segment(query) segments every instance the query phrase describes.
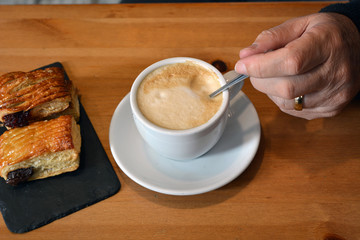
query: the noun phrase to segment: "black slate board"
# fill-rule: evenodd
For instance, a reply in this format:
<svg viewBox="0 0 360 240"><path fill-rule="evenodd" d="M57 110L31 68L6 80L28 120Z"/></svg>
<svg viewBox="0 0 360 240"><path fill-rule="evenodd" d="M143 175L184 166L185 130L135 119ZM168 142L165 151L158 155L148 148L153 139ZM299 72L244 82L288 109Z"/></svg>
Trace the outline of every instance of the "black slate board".
<svg viewBox="0 0 360 240"><path fill-rule="evenodd" d="M24 233L40 227L60 218L105 199L113 195L119 191L121 186L116 174L96 133L82 105L79 124L81 129L82 143L80 159L80 166L76 171L45 179L27 182L15 187L10 186L5 183L4 179L0 179L0 209L6 224L9 230L15 233ZM62 64L57 62L43 67L42 68L51 66L62 67ZM6 129L0 128L0 136Z"/></svg>

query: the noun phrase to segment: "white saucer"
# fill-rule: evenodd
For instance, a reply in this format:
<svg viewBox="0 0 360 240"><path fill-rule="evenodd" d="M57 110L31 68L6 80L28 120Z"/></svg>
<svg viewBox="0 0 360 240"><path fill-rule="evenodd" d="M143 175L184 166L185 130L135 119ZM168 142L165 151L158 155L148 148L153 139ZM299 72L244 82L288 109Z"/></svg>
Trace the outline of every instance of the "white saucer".
<svg viewBox="0 0 360 240"><path fill-rule="evenodd" d="M230 103L231 109L230 117L227 124L224 134L217 144L206 154L196 159L184 162L177 161L168 159L154 152L142 139L137 130L133 121L130 105L129 94L120 102L113 115L110 126L109 138L111 151L116 162L123 172L134 181L144 187L157 192L173 195L191 195L204 193L222 187L236 178L249 166L257 151L260 140L260 122L256 111L252 103L243 92L239 92Z"/></svg>

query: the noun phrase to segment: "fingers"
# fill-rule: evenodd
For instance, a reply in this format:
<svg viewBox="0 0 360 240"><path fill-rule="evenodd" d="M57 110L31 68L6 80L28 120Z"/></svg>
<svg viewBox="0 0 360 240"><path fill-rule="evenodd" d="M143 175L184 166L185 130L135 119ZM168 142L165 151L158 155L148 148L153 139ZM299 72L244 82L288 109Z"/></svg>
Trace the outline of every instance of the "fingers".
<svg viewBox="0 0 360 240"><path fill-rule="evenodd" d="M292 99L298 96L316 92L324 88L328 84L326 79L321 76L321 72L322 72L320 68L316 68L311 71L298 75L282 77L266 78L261 78L251 77L250 80L254 88L260 91L269 95L279 97L285 99Z"/></svg>
<svg viewBox="0 0 360 240"><path fill-rule="evenodd" d="M294 107L294 99L285 99L274 96L272 96L268 95L271 100L278 106L281 111L293 116L304 118L309 120L321 117L330 117L336 115L339 111L328 106L325 106L319 107L316 102L318 102L318 94L310 94L303 97L303 109L300 111L295 110ZM324 104L325 100L321 98L323 100L322 104Z"/></svg>
<svg viewBox="0 0 360 240"><path fill-rule="evenodd" d="M360 36L354 27L348 19L338 14L331 14L319 13L288 21L278 26L263 32L258 36L252 45L240 51L240 58L234 69L239 73L249 75L252 85L258 90L268 95L281 110L291 115L309 119L334 116L340 112L357 93L360 89L359 74L359 68L354 67L359 60ZM294 111L294 97L305 95L302 111Z"/></svg>
<svg viewBox="0 0 360 240"><path fill-rule="evenodd" d="M269 51L283 47L288 43L294 40L300 36L304 31L307 24L307 20L304 16L303 18L289 20L280 25L270 29L263 31L256 39L252 45L240 51L240 58L244 58L252 55L261 53L265 53Z"/></svg>
<svg viewBox="0 0 360 240"><path fill-rule="evenodd" d="M324 118L336 116L336 115L340 113L337 111L323 111L320 109L308 109L300 111L292 110L282 110L283 112L293 116L310 120L318 118Z"/></svg>
<svg viewBox="0 0 360 240"><path fill-rule="evenodd" d="M326 40L326 34L323 35L318 33L319 29L314 25L304 33L304 24L305 20L301 18L286 22L279 26L263 32L258 37L253 45L240 51L240 59L235 66L235 70L240 73L259 78L279 77L297 75L308 71L325 62L329 57L329 52L322 50L325 49L321 47ZM315 29L317 33L312 32ZM269 50L274 49L273 52ZM295 24L299 22L301 24Z"/></svg>
<svg viewBox="0 0 360 240"><path fill-rule="evenodd" d="M289 43L284 47L276 50L264 53L255 54L239 60L234 69L239 72L253 77L264 78L289 76L301 74L309 71L325 62L329 57L329 52L322 51L323 48L318 48L324 40L324 36L319 35L315 35L310 32L305 33L299 38Z"/></svg>
<svg viewBox="0 0 360 240"><path fill-rule="evenodd" d="M337 96L332 96L327 94L323 91L313 93L309 94L303 96L303 108L300 112L294 109L295 99L285 99L275 96L267 95L280 109L282 111L293 116L304 118L309 120L312 119L324 117L331 117L336 115L341 112L341 111L346 105L346 103L340 104L336 104L336 100Z"/></svg>
<svg viewBox="0 0 360 240"><path fill-rule="evenodd" d="M275 96L269 95L268 96L278 107L284 111L290 111L294 110L295 99L286 99ZM321 100L316 96L318 95L314 93L312 94L308 94L303 96L303 110L308 109L316 108L318 105L319 107L318 102L324 103L324 99L321 98Z"/></svg>

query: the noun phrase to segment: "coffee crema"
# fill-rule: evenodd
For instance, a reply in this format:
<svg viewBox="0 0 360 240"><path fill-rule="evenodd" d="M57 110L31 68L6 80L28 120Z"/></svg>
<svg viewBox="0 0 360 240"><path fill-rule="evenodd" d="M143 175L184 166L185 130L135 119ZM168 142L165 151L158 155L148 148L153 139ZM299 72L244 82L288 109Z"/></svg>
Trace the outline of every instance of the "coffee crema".
<svg viewBox="0 0 360 240"><path fill-rule="evenodd" d="M157 125L164 128L178 130L190 129L201 125L205 123L213 117L220 107L223 99L221 94L214 98L210 98L209 94L216 90L221 86L218 77L215 72L191 61L186 61L188 62L171 64L160 67L149 74L144 78L137 91L137 102L140 110L147 119Z"/></svg>

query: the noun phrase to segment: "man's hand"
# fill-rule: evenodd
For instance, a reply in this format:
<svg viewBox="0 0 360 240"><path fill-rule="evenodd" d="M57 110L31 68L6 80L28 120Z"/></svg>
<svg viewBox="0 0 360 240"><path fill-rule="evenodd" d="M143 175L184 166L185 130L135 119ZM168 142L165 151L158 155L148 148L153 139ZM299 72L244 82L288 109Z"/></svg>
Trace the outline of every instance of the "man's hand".
<svg viewBox="0 0 360 240"><path fill-rule="evenodd" d="M339 113L359 91L360 87L360 34L353 22L345 16L334 13L319 13L293 19L271 29L262 32L251 46L240 51L240 58L235 67L236 71L250 76L251 82L256 89L267 94L285 113L308 119L333 116ZM294 98L304 94L303 111L294 111Z"/></svg>

